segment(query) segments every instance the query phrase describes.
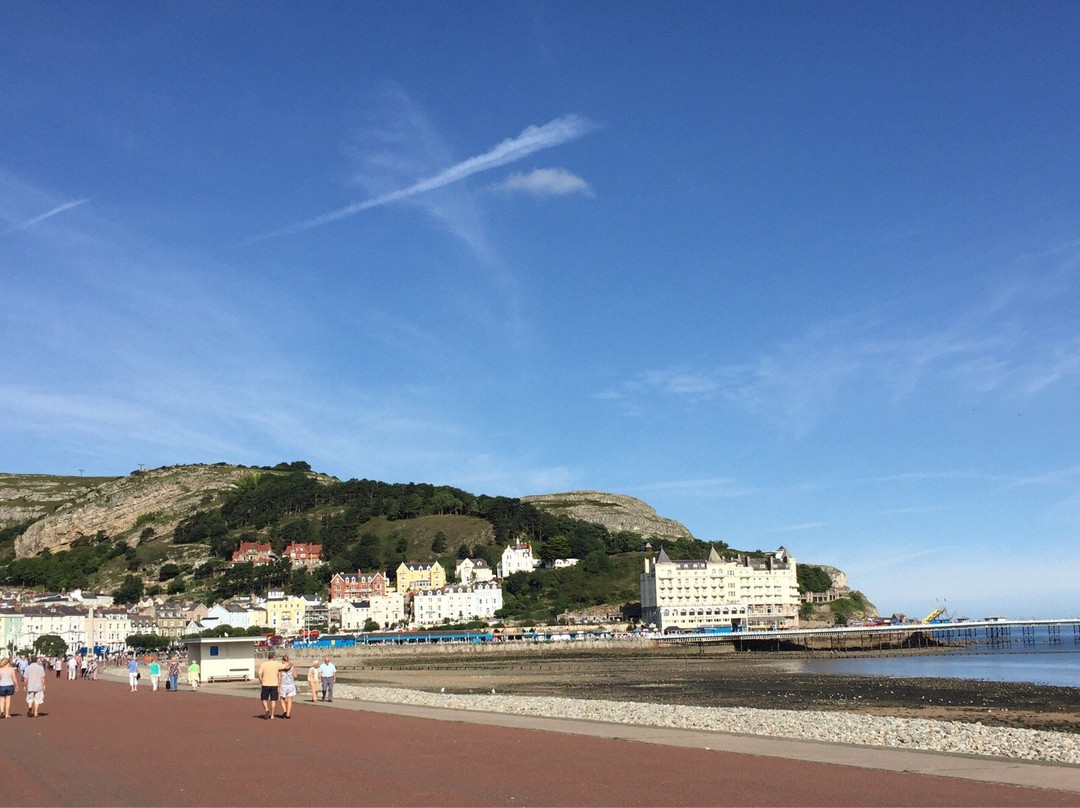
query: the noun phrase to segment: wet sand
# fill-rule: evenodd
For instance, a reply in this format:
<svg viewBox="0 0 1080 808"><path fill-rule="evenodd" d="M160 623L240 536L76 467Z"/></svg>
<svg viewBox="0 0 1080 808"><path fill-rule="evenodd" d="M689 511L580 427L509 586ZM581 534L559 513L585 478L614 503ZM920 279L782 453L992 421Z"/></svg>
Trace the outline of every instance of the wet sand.
<svg viewBox="0 0 1080 808"><path fill-rule="evenodd" d="M598 645L588 649L566 647L481 649L470 647L367 649L335 654L341 681L356 684L463 693L497 692L511 694L678 704L717 707L849 711L878 715L974 722L989 725L1080 733L1080 688L951 679L881 677L795 673L785 670L785 663L806 654L745 654L714 647L649 647L611 649Z"/></svg>

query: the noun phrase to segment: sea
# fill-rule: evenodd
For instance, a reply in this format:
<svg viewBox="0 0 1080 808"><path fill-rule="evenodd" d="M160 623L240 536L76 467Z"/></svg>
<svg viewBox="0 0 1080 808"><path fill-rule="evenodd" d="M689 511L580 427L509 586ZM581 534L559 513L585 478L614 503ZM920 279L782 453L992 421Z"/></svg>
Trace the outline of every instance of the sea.
<svg viewBox="0 0 1080 808"><path fill-rule="evenodd" d="M1003 646L977 645L928 655L863 658L842 658L791 660L785 661L785 668L798 673L825 674L847 674L877 676L950 678L1029 683L1068 687L1080 687L1080 645L1071 637L1063 637L1059 646L1043 642L1028 645L1018 642Z"/></svg>

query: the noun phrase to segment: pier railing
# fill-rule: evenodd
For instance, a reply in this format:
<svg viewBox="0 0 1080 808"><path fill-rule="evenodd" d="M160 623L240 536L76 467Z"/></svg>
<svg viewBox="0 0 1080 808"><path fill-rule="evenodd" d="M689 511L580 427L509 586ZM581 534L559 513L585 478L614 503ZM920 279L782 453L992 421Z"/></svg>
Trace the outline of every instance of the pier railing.
<svg viewBox="0 0 1080 808"><path fill-rule="evenodd" d="M1080 646L1080 618L1065 619L997 620L936 623L911 623L863 626L753 630L718 633L686 632L671 634L656 634L652 638L663 643L680 644L732 644L739 648L755 648L762 649L798 646L818 649L871 648L888 648L918 646L949 646L986 645L992 647L1008 647L1015 643L1031 646L1044 642L1051 646L1060 646L1064 640Z"/></svg>

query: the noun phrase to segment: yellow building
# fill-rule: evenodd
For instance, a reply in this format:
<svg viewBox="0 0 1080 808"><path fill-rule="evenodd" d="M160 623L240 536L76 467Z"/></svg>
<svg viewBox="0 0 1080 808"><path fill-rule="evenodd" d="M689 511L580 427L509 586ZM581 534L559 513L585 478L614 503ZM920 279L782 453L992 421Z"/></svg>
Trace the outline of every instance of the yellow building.
<svg viewBox="0 0 1080 808"><path fill-rule="evenodd" d="M440 563L437 561L428 563L402 562L396 570L396 588L398 592L402 593L440 589L446 585L446 574Z"/></svg>
<svg viewBox="0 0 1080 808"><path fill-rule="evenodd" d="M305 624L306 600L301 597L291 596L268 599L264 606L266 617L264 625L272 629L276 633L286 637L299 635Z"/></svg>

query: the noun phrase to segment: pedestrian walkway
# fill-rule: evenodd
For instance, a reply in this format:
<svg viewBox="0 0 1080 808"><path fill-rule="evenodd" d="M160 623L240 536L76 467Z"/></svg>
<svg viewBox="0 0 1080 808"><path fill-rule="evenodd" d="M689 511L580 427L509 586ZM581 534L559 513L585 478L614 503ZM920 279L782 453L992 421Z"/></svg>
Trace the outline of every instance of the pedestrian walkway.
<svg viewBox="0 0 1080 808"><path fill-rule="evenodd" d="M6 805L160 806L537 805L1080 805L1080 768L999 763L998 770L1042 771L1055 790L770 756L786 752L782 741L772 748L732 736L597 724L558 721L444 711L417 713L415 708L338 700L332 705L297 702L291 720L264 721L256 686L209 686L194 694L187 690L132 693L119 681L49 681L42 718L0 720L0 776ZM816 744L842 764L852 763L858 748ZM971 767L971 759L929 754L938 767L944 758L959 768Z"/></svg>

